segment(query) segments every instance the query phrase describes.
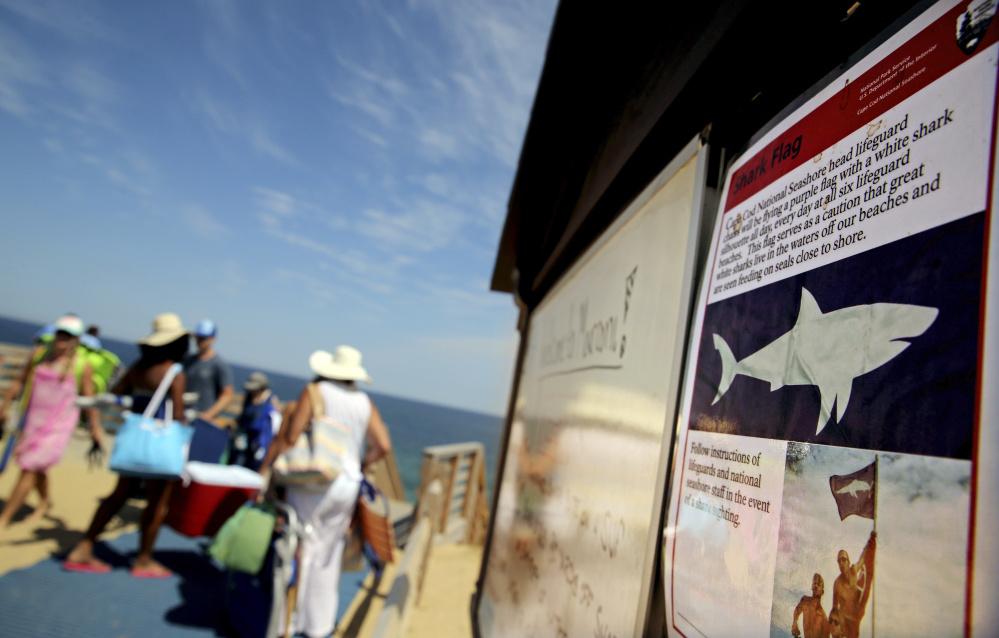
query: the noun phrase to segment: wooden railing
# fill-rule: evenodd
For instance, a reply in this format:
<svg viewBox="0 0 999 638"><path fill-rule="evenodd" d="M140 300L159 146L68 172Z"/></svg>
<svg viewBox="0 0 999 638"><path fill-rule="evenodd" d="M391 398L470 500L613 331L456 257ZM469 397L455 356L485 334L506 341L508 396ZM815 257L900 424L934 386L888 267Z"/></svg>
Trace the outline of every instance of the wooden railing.
<svg viewBox="0 0 999 638"><path fill-rule="evenodd" d="M419 604L429 562L435 543L442 542L480 544L484 537L488 515L484 449L482 443L464 443L425 448L414 526L402 558L398 563L391 587L370 638L400 638L406 635L413 606Z"/></svg>
<svg viewBox="0 0 999 638"><path fill-rule="evenodd" d="M391 587L369 638L401 638L406 635L412 608L420 602L427 569L435 539L435 520L438 519L443 505L443 489L439 479L435 479L425 490L415 517L415 521L402 557L395 569Z"/></svg>
<svg viewBox="0 0 999 638"><path fill-rule="evenodd" d="M439 480L443 488L443 505L434 522L434 531L447 542L460 542L477 545L483 541L488 519L488 509L485 476L485 458L483 445L479 443L461 443L424 448L420 490L417 496L418 506L424 499L424 491L435 480Z"/></svg>

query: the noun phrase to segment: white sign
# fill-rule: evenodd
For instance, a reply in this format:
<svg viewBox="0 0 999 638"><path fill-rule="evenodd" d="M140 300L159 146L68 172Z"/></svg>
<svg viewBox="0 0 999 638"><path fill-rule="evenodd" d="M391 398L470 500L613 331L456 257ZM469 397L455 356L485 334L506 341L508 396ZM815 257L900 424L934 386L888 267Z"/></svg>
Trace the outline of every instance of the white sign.
<svg viewBox="0 0 999 638"><path fill-rule="evenodd" d="M995 628L997 496L991 474L999 446L994 410L995 366L995 275L986 279L995 231L989 190L994 180L997 41L996 0L949 1L932 6L759 139L729 171L697 307L682 399L663 550L668 633L672 636L720 638L734 636L936 636L993 635Z"/></svg>
<svg viewBox="0 0 999 638"><path fill-rule="evenodd" d="M694 251L701 208L706 150L693 142L579 261L531 315L528 342L498 495L478 617L482 636L631 636L641 634L650 600L671 430L667 415L674 415L690 301Z"/></svg>

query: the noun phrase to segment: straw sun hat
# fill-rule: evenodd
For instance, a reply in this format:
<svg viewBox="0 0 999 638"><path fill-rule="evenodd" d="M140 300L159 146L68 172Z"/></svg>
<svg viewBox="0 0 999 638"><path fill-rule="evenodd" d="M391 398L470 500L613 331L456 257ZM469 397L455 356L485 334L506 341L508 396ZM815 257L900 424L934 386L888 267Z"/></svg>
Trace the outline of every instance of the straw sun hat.
<svg viewBox="0 0 999 638"><path fill-rule="evenodd" d="M184 328L178 315L174 313L163 313L158 315L153 319L152 326L153 332L139 340L138 343L142 345L155 346L161 346L169 344L189 333L188 329Z"/></svg>
<svg viewBox="0 0 999 638"><path fill-rule="evenodd" d="M342 345L337 347L332 354L324 350L316 350L309 358L310 369L319 376L330 379L349 381L363 380L369 384L373 381L361 365L362 355L357 349L348 346Z"/></svg>

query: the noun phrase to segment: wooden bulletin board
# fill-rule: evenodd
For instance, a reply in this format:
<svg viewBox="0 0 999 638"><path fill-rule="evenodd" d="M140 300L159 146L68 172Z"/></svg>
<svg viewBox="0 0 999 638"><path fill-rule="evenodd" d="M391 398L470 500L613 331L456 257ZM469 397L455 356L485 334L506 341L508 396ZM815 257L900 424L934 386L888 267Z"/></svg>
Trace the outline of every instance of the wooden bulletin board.
<svg viewBox="0 0 999 638"><path fill-rule="evenodd" d="M673 160L562 279L530 315L515 404L505 443L506 457L502 466L474 621L479 636L640 636L648 617L665 484L688 321L697 240L703 203L707 147L695 139Z"/></svg>

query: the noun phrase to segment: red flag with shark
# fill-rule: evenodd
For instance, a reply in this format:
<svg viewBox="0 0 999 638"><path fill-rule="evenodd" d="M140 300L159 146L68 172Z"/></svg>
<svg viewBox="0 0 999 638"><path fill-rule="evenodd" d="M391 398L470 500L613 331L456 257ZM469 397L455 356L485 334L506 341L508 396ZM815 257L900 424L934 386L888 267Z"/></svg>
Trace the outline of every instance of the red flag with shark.
<svg viewBox="0 0 999 638"><path fill-rule="evenodd" d="M841 476L835 475L830 477L830 486L842 520L851 515L857 515L864 518L875 519L876 487L876 464L872 463L860 470L851 474Z"/></svg>

